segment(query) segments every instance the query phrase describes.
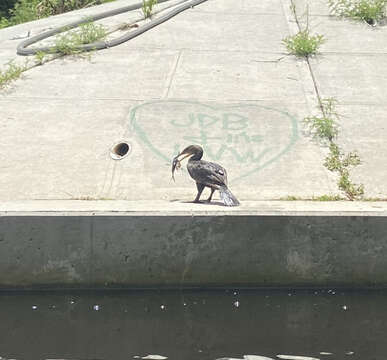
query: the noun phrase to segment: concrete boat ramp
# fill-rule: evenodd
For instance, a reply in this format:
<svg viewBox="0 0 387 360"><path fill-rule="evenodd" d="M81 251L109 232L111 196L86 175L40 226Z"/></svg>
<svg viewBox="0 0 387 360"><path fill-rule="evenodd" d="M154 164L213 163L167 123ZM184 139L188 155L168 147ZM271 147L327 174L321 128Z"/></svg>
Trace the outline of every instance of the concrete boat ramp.
<svg viewBox="0 0 387 360"><path fill-rule="evenodd" d="M387 283L387 203L386 138L387 26L376 27L330 16L326 1L311 1L309 5L311 30L324 35L326 39L319 54L308 61L287 54L282 39L299 31L288 0L208 0L124 44L93 53L90 58L64 57L26 71L20 79L0 91L0 286L4 288L78 287L315 286L384 287ZM363 163L351 171L351 180L365 186L365 198L373 201L309 201L324 195L345 195L338 190L336 175L323 166L329 148L310 137L302 120L317 113L318 97L335 97L342 115L337 142L345 152L357 151ZM175 184L171 179L171 159L180 150L192 143L204 145L205 159L221 163L227 169L230 188L243 204L237 208L224 208L216 197L214 204L191 204L197 189L186 171L177 172ZM6 69L6 63L24 64L28 58L16 55L16 46L25 38L88 16L134 3L130 0L120 0L110 3L0 30L0 68ZM109 28L141 18L141 11L135 11L102 20L101 24ZM305 11L307 2L293 1L300 15ZM174 4L166 1L159 8Z"/></svg>

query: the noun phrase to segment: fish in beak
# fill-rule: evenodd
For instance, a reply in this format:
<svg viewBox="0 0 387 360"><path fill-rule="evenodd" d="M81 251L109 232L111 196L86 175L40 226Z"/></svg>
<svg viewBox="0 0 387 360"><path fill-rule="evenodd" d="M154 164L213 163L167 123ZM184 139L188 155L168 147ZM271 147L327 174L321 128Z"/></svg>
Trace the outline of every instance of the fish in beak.
<svg viewBox="0 0 387 360"><path fill-rule="evenodd" d="M191 152L191 148L190 146L185 149L179 154L173 158L172 165L172 177L173 181L175 181L174 174L175 170L179 170L181 167L181 161L194 153ZM182 156L185 155L185 156L180 159L178 158Z"/></svg>

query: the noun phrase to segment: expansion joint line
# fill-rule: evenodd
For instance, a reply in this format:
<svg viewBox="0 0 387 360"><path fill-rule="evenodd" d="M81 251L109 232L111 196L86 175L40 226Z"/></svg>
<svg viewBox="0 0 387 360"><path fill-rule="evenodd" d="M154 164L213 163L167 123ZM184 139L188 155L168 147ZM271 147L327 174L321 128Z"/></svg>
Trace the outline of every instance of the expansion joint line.
<svg viewBox="0 0 387 360"><path fill-rule="evenodd" d="M316 78L313 71L308 55L304 56L309 69L318 103L318 106L323 116L323 119L316 118L320 121L324 121L329 131L325 130L318 130L320 138L328 141L329 147L329 155L325 158L324 166L329 170L338 174L339 178L337 185L338 185L339 190L343 191L349 200L355 200L364 195L364 185L362 184L356 185L350 179L350 175L349 168L361 164L361 161L356 152L352 152L345 154L334 140L337 135L337 129L334 128L334 122L331 117L332 113L332 108L331 105L326 106L325 101L321 97L317 84ZM294 0L290 0L292 12L299 32L303 31L300 21L297 15L296 5ZM309 10L307 7L307 21L306 28L308 31L309 14ZM318 129L318 125L314 124L314 126ZM338 113L334 114L338 118ZM309 118L310 120L314 118Z"/></svg>
<svg viewBox="0 0 387 360"><path fill-rule="evenodd" d="M182 52L180 49L177 55L176 60L171 71L169 80L164 96L164 98L168 98L176 72L181 58Z"/></svg>
<svg viewBox="0 0 387 360"><path fill-rule="evenodd" d="M321 96L318 88L316 79L309 59L307 55L305 58L306 64L307 62L308 67L312 80L318 103L318 105L323 115L326 116L326 113L323 105ZM296 6L294 2L294 0L290 0L291 4L292 11L299 31L303 31L299 20L297 15Z"/></svg>

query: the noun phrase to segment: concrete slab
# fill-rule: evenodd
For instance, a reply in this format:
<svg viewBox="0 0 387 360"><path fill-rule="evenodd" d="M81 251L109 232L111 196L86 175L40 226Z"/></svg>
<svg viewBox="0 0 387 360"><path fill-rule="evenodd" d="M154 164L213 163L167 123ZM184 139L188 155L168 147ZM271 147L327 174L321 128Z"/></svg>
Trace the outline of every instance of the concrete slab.
<svg viewBox="0 0 387 360"><path fill-rule="evenodd" d="M12 105L18 107L16 99L30 99L31 109L48 123L58 116L49 101L78 100L118 100L112 107L118 109L127 100L120 113L126 113L126 124L113 131L115 121L111 123L111 132L117 135L104 143L102 151L106 157L109 146L120 137L129 139L133 148L129 168L123 162L114 166L109 158L103 168L120 169L119 181L109 189L100 181L97 187L88 182L78 186L79 191L68 191L60 176L50 177L53 181L46 192L32 190L32 182L13 195L4 190L5 197L27 198L31 193L48 198L58 197L58 193L71 194L72 198L117 198L133 199L134 194L140 198L158 197L171 199L182 196L188 200L192 195L192 182L185 176L175 188L169 182L169 177L153 173L163 163L162 174L168 173L167 160L189 141L198 141L205 144L208 159L222 162L229 170L230 178L241 197L260 199L280 198L289 195L309 197L336 191L335 179L322 165L326 151L303 136L301 120L313 110L315 99L311 78L305 63L282 55L281 39L287 34L287 26L295 26L276 8L265 2L254 5L244 2L233 8L230 2L211 1L186 12L168 22L122 46L102 51L92 57L91 61L69 59L56 61L30 71L9 90L0 94L5 108L4 117L16 118ZM379 83L383 90L384 83L372 78L372 69L379 59L371 56L364 65L362 88L356 86L357 80L353 76L358 59L350 59L351 67L334 53L313 60L312 64L320 93L325 96L339 96L345 102L373 100L381 103L380 92L377 98L369 91ZM197 125L187 126L180 141L171 141L177 128L170 126L169 119L180 117L184 123L192 113L205 115L216 119L205 134ZM240 103L245 110L237 109L237 116L247 117L249 135L244 131L223 129L221 125L228 106L233 105L235 110ZM156 139L155 151L148 146L137 132L130 129L131 115L137 111L129 107L142 102L145 106L135 115L146 119L146 135ZM98 126L107 118L111 118L110 105L106 113L100 110L95 113L92 106L87 111L97 132L109 125ZM68 18L86 14L84 10L48 20L40 20L35 28L29 23L28 28L36 31ZM22 110L18 109L17 121L12 125L2 124L7 139L12 139L16 125L24 123ZM261 153L259 176L243 178L245 173L250 173L254 166L246 164ZM76 170L78 162L87 163L90 157L81 158L82 144L76 157L69 157L67 168ZM10 33L6 33L4 42L8 57L15 40L9 40ZM163 125L164 132L153 135L155 129L150 119ZM267 140L253 143L250 138L252 133ZM16 175L9 172L3 179L3 185ZM125 14L110 20L115 24L122 22ZM165 99L158 106L147 104L156 99ZM143 181L137 181L139 173L136 169L144 169ZM46 171L37 171L37 184ZM19 136L19 142L27 144L28 137ZM46 153L56 153L43 144ZM271 146L275 138L279 139L278 146ZM281 154L280 147L287 149L291 141L289 150ZM250 103L250 110L246 113L246 102ZM304 169L301 182L299 169ZM178 107L174 100L183 101ZM149 158L139 160L138 155ZM56 80L59 72L62 81ZM62 113L72 113L61 108ZM114 71L106 71L113 65ZM3 145L9 147L12 140ZM155 189L155 181L161 185ZM134 183L138 191L133 192ZM53 126L51 135L56 134ZM156 155L159 150L164 156ZM208 104L214 107L209 111ZM266 151L272 151L271 157Z"/></svg>
<svg viewBox="0 0 387 360"><path fill-rule="evenodd" d="M317 103L316 90L324 97L335 97L342 103L345 116L340 141L346 151L358 150L364 163L355 172L355 179L365 183L367 196L387 197L383 144L387 73L383 66L385 47L383 40L384 28L378 32L328 18L322 12L325 7L313 7L311 21L320 32L336 38L325 45L321 55L310 60L312 74L308 64L285 54L281 39L296 32L294 19L288 9L290 1L250 1L212 0L189 10L128 43L93 54L90 61L74 58L58 60L33 69L0 94L0 171L0 227L15 239L19 253L28 245L27 232L38 225L45 251L43 259L35 249L31 256L39 264L30 268L39 273L37 278L27 277L20 285L55 284L78 287L80 278L85 286L145 285L252 284L291 284L306 285L349 284L372 285L374 276L379 287L385 283L385 204L325 203L319 210L308 204L301 220L298 205L265 205L258 201L285 198L290 195L302 198L338 193L335 176L322 165L328 150L305 135L302 119L314 112ZM176 184L171 181L171 158L190 143L203 144L206 159L221 163L228 171L230 188L243 204L239 209L221 207L217 196L213 205L191 205L196 189L186 170L176 174ZM36 32L85 16L131 3L121 0L102 6L18 26L0 31L1 64L15 57L17 41L11 38L29 30ZM129 155L120 161L109 157L112 145L125 140L130 146ZM45 245L54 236L68 244L54 256ZM99 201L59 204L38 201L63 199ZM137 14L104 20L105 25L114 26ZM89 237L89 251L85 252L83 239L76 248L73 239ZM40 211L51 215L60 216L51 227ZM20 274L9 260L2 272ZM76 219L67 237L61 239L60 232L70 226L71 219ZM365 133L363 113L372 118ZM18 265L17 254L8 246L7 251ZM317 214L311 231L308 215ZM331 257L338 247L338 238L342 257ZM328 218L334 215L340 218L333 226ZM353 31L359 42L350 38L346 31ZM89 261L89 273L79 263ZM233 262L229 261L239 250L241 255ZM10 278L2 279L4 285L11 284ZM364 249L364 239L371 239ZM195 215L204 217L196 222ZM26 224L24 232L17 231Z"/></svg>
<svg viewBox="0 0 387 360"><path fill-rule="evenodd" d="M386 190L386 173L385 160L387 157L386 141L387 135L387 127L385 123L387 108L385 105L374 105L370 113L370 104L349 104L339 106L339 110L343 117L339 138L339 142L346 151L353 151L355 148L361 156L362 161L362 165L354 169L352 173L354 181L358 183L363 183L366 187L368 196L375 198L384 198ZM352 135L357 133L356 137Z"/></svg>
<svg viewBox="0 0 387 360"><path fill-rule="evenodd" d="M221 162L228 170L231 186L241 199L277 199L292 195L310 197L335 192L335 180L321 164L325 150L301 135L300 119L309 114L308 97L314 97L306 64L283 54L281 40L288 33L287 20L278 6L270 13L268 2L252 6L252 13L247 13L248 3L241 3L232 11L230 2L209 1L205 8L195 7L126 44L98 52L89 60L72 59L58 60L33 69L0 96L4 119L13 119L12 124L5 120L1 126L5 134L3 167L8 170L1 178L3 199L64 199L178 199L191 200L195 191L192 181L186 173L179 175L176 185L170 181L170 159L190 142L200 142L205 148L205 159ZM108 157L111 144L124 138L131 144L131 154L118 163ZM15 143L28 145L28 156L13 167L14 156L9 154L9 148ZM42 129L31 142L29 129L40 119ZM222 8L221 17L208 10ZM123 20L121 15L110 21L115 25ZM63 144L58 157L57 140ZM4 40L10 52L10 40ZM19 107L21 101L29 107ZM209 4L217 4L213 9Z"/></svg>
<svg viewBox="0 0 387 360"><path fill-rule="evenodd" d="M188 142L199 142L205 147L206 158L225 164L235 164L229 171L229 182L241 199L265 199L286 197L292 188L292 195L312 197L333 191L326 170L320 165L323 160L322 153L317 145L299 136L296 105L290 114L281 109L284 105L247 103L221 106L217 103L202 103L197 101L169 100L154 101L135 107L132 101L112 101L104 100L92 101L70 100L52 101L49 96L44 99L24 99L29 112L18 106L17 99L0 101L6 109L7 117L1 128L3 136L1 162L4 171L1 177L1 198L6 199L100 198L147 199L178 199L191 200L195 193L195 186L186 171L176 174L176 183L171 182L169 159ZM110 146L121 139L128 141L131 146L131 154L121 162L113 161L109 155ZM155 133L154 128L156 122L163 132ZM30 149L22 154L13 149L26 148ZM34 126L33 136L24 129ZM144 174L143 180L139 182L139 174ZM153 170L160 169L162 176ZM306 149L307 155L299 156ZM43 115L46 121L39 122ZM176 139L176 130L181 136Z"/></svg>
<svg viewBox="0 0 387 360"><path fill-rule="evenodd" d="M13 199L70 198L101 197L100 191L109 183L106 177L110 175L112 161L109 156L109 150L115 140L121 139L125 126L127 113L133 102L91 101L85 101L41 99L24 99L22 108L18 100L0 100L3 115L0 127L2 136L0 162L1 173L0 180L0 200Z"/></svg>
<svg viewBox="0 0 387 360"><path fill-rule="evenodd" d="M386 136L384 120L386 112L384 95L387 90L387 73L383 64L387 49L384 40L387 34L387 28L383 26L373 27L361 22L338 18L333 16L320 16L327 14L328 6L318 1L304 1L295 1L299 11L308 5L310 10L309 20L312 31L325 35L326 41L321 48L321 55L310 59L311 68L321 97L335 97L341 104L338 111L344 116L341 120L341 129L339 135L339 142L346 152L357 150L363 163L353 170L353 181L364 184L366 188L366 194L371 197L385 197L387 190L384 180L387 176L384 164L385 155L384 146ZM300 20L305 24L305 17Z"/></svg>
<svg viewBox="0 0 387 360"><path fill-rule="evenodd" d="M238 100L254 100L277 101L281 99L286 100L290 97L299 102L304 102L302 85L299 80L298 66L304 66L292 58L285 58L277 62L280 56L275 57L271 54L266 56L261 53L215 52L182 51L171 87L169 96L173 98L186 98L190 97L201 100L233 101Z"/></svg>
<svg viewBox="0 0 387 360"><path fill-rule="evenodd" d="M318 16L311 16L309 20L312 33L318 33L324 35L326 41L321 47L321 52L325 54L326 53L359 54L387 54L387 46L384 40L387 35L387 27L384 26L374 27L362 22L339 18L332 16L328 17Z"/></svg>
<svg viewBox="0 0 387 360"><path fill-rule="evenodd" d="M301 16L306 16L306 13L308 9L310 15L321 15L326 16L330 15L329 7L328 4L327 0L292 0L292 2L296 7L297 13Z"/></svg>
<svg viewBox="0 0 387 360"><path fill-rule="evenodd" d="M387 69L380 65L386 57L382 54L369 54L371 55L360 54L356 55L343 53L341 54L324 54L320 57L311 60L312 69L315 75L319 90L322 97L334 97L339 101L345 103L379 105L385 103L385 93L387 89Z"/></svg>
<svg viewBox="0 0 387 360"><path fill-rule="evenodd" d="M248 103L221 105L217 103L208 104L196 101L168 100L144 104L132 110L132 134L127 137L140 140L144 149L144 169L149 187L148 192L153 194L158 191L163 191L162 199L177 199L181 197L191 201L194 191L192 182L186 171L176 174L176 183L171 182L169 175L170 168L168 160L179 150L183 148L185 143L198 142L204 146L206 158L225 164L235 164L228 171L230 186L241 198L254 199L285 197L291 182L292 190L298 193L307 193L311 196L332 190L329 186L330 182L325 171L316 160L322 158L320 148L299 136L297 116L293 117L293 112L297 114L296 106L292 107L292 112L286 113L282 105L267 103ZM123 180L130 174L122 174L121 188L129 195L131 182ZM154 134L153 125L156 121L165 132L164 134ZM159 166L169 174L163 178L152 170ZM308 156L298 157L301 149L309 149ZM300 166L305 172L300 183ZM309 185L307 190L300 184L305 182ZM179 139L174 135L179 131Z"/></svg>
<svg viewBox="0 0 387 360"><path fill-rule="evenodd" d="M195 10L201 12L223 13L244 14L282 14L282 5L280 0L266 1L245 0L241 0L236 3L232 0L225 0L221 2L217 1L209 1L195 8Z"/></svg>
<svg viewBox="0 0 387 360"><path fill-rule="evenodd" d="M2 50L0 57L0 65L4 65L11 60L18 62L24 62L25 58L16 55L16 48L19 42L20 42L28 37L33 36L45 31L50 30L56 27L64 26L72 22L86 18L95 15L99 14L104 11L108 11L117 9L138 3L138 0L115 0L100 6L95 6L82 9L26 23L21 24L11 27L5 28L0 31L0 42ZM116 25L137 20L142 18L142 11L139 9L129 13L125 13L106 19L99 20L98 24L106 25L108 28L112 28ZM177 3L179 0L172 0L162 3L156 6L157 11L165 8Z"/></svg>
<svg viewBox="0 0 387 360"><path fill-rule="evenodd" d="M161 54L159 50L150 50L146 51L131 51L129 58L123 54L118 57L111 58L109 54L103 53L97 54L91 61L79 59L58 60L45 65L44 72L40 66L27 72L24 79L18 83L21 84L0 97L4 98L27 98L76 99L88 100L95 99L136 99L157 98L165 92L170 82L170 74L173 70L178 56L178 52L165 52ZM113 62L115 71L106 71ZM57 77L58 72L60 73L61 82ZM35 87L39 84L39 90Z"/></svg>
<svg viewBox="0 0 387 360"><path fill-rule="evenodd" d="M63 26L73 21L100 13L103 8L103 12L119 8L125 6L137 3L137 0L114 0L116 1L104 4L102 8L98 6L91 7L66 13L37 20L2 29L0 32L0 41L10 41L14 38L19 37L23 37L30 32L30 37L32 35L51 28L59 26ZM17 39L13 40L17 42Z"/></svg>
<svg viewBox="0 0 387 360"><path fill-rule="evenodd" d="M209 1L206 8L214 8L212 12L203 12L199 6L183 13L171 20L121 46L121 49L137 47L152 47L174 49L187 49L191 51L201 50L216 51L238 51L244 53L251 51L262 53L282 53L284 49L280 40L288 35L287 23L282 14L250 13L230 13L216 12L214 4L218 3L217 7L224 7L219 2Z"/></svg>

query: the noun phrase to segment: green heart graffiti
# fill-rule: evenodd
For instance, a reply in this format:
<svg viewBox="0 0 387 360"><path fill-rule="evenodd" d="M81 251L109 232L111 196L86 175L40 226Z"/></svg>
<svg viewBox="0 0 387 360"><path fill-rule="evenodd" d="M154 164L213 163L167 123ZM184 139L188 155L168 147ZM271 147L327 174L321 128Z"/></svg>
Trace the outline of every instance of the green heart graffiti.
<svg viewBox="0 0 387 360"><path fill-rule="evenodd" d="M243 169L240 174L233 182L251 175L273 163L290 150L298 138L297 119L286 112L270 107L253 104L232 105L222 106L210 105L192 101L166 100L159 100L141 104L133 108L130 113L130 125L137 137L156 155L161 159L170 162L172 157L183 147L190 144L198 144L202 145L207 159L218 162L228 156ZM271 112L278 118L277 122L270 123L264 119L264 115ZM167 152L161 149L161 140L169 142ZM140 120L138 115L141 110L149 115ZM253 110L261 115L245 115ZM285 134L275 127L285 126ZM152 132L146 130L148 126L152 126ZM281 141L278 140L279 136L275 136L276 132L281 135ZM153 131L156 126L160 127L160 131ZM262 133L269 128L270 134ZM266 121L266 128L261 124Z"/></svg>

